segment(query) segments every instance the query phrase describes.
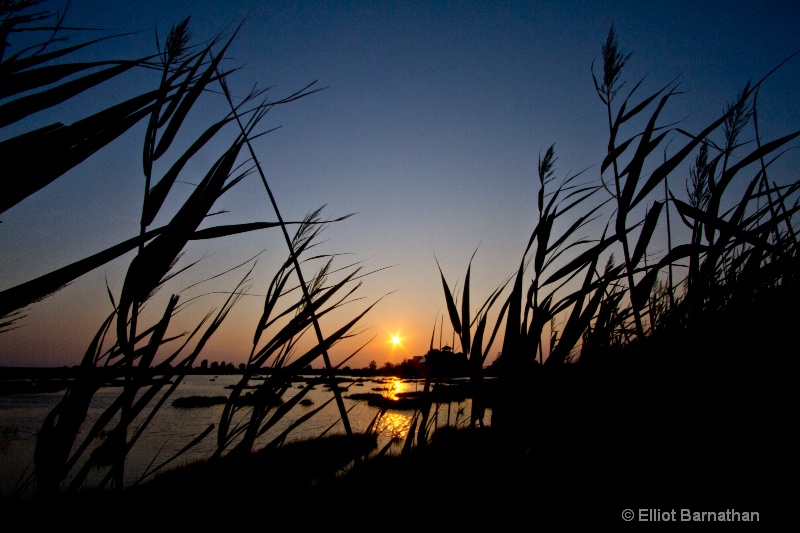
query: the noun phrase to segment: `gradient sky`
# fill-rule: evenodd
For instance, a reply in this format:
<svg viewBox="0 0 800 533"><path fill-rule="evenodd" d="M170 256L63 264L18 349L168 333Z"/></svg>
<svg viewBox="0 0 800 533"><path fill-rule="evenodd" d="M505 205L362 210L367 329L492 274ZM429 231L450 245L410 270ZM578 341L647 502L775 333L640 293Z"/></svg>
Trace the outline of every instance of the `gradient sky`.
<svg viewBox="0 0 800 533"><path fill-rule="evenodd" d="M334 363L375 337L348 365L361 368L371 360L396 363L428 351L433 330L446 311L437 260L451 286L460 290L473 251L471 296L475 309L518 266L536 217L536 166L540 155L555 142L558 177L586 170L586 180L597 179L607 140L605 108L596 95L590 70L613 23L622 49L634 53L624 74L630 87L645 76L641 94L649 94L678 77L685 94L672 99L670 116L691 132L720 113L749 79L759 79L800 47L800 5L796 2L677 1L587 2L549 1L517 2L268 2L231 0L73 1L66 15L67 25L139 32L96 48L86 56L135 57L155 52L155 28L163 38L171 25L190 15L195 41L209 38L248 17L232 46L228 66L243 66L229 81L235 93L244 94L255 84L279 99L316 80L325 90L275 110L265 117L263 129L281 126L255 143L284 220L297 220L323 204L325 217L357 214L326 229L322 251L347 254L337 264L361 261L369 275L346 310L351 317L374 301L382 299L361 321L362 334L331 349ZM141 167L141 126L46 188L0 216L0 289L9 288L138 234L143 182ZM77 364L110 308L105 283L118 298L130 254L87 275L28 310L20 328L0 335L0 366L56 366ZM262 251L251 289L200 358L237 363L245 362L268 281L288 253L278 230L269 230L187 249L183 262L204 260L168 290L173 291L238 264ZM800 129L800 55L774 73L759 93L759 122L765 139ZM153 86L157 79L139 73L32 119L30 125L72 121L135 90ZM218 207L231 211L215 220L216 224L277 219L255 174L222 199ZM221 303L221 295L208 294L175 319L176 332L190 329L196 318ZM210 285L186 290L184 300L206 292L231 290L244 272L241 268ZM226 109L218 102L194 110L198 126L218 116ZM453 344L446 317L442 344ZM796 168L797 155L787 154L785 168ZM404 338L394 349L387 342L392 333ZM343 321L324 323L329 332ZM21 131L8 127L2 137ZM198 162L197 173L212 160Z"/></svg>

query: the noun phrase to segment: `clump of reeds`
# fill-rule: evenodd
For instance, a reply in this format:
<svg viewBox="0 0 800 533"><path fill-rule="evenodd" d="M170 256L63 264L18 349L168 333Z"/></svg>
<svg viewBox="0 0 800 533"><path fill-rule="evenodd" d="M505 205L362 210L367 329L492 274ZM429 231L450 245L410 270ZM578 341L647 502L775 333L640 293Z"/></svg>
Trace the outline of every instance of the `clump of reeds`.
<svg viewBox="0 0 800 533"><path fill-rule="evenodd" d="M637 101L635 97L641 81L624 95L624 70L632 54L622 52L613 26L601 50L602 64L600 75L593 74L597 94L607 111L609 139L598 177L578 184L585 171L569 177L554 188L555 151L551 145L539 162L538 219L495 323L494 332L482 351L486 316L470 321L469 267L464 283L460 316L443 274L442 280L450 321L465 353L477 362L485 358L500 326L504 323L501 351L491 368L501 377L494 392L492 427L521 432L559 399L534 390L542 368L601 366L622 347L640 345L657 335L661 339L690 330L702 332L704 325L746 311L749 304L762 303L749 309L754 318L765 309L762 305L786 291L797 295L798 265L797 215L800 179L782 184L769 176L769 167L800 134L798 130L765 142L758 128L757 92L774 70L755 83L749 82L718 116L694 134L662 121L662 112L681 92L676 81ZM676 242L673 227L677 220L689 229L689 242ZM487 298L479 313L487 311L507 284L506 280ZM554 234L555 221L571 215L561 235ZM621 134L643 118L645 126L623 139ZM741 197L730 199L733 182L742 182ZM591 225L602 230L595 238L580 234ZM668 243L665 252L653 248L664 240ZM741 140L749 127L754 141ZM522 280L532 278L526 291ZM609 215L602 211L607 205L613 208Z"/></svg>
<svg viewBox="0 0 800 533"><path fill-rule="evenodd" d="M226 81L233 71L222 69L222 62L239 29L226 36L221 34L199 46L193 45L188 18L172 27L158 53L134 59L106 59L94 62L68 62L75 52L118 36L105 37L68 46L62 42L75 31L35 1L4 2L0 7L0 84L3 88L0 126L24 127L26 118L56 106L135 69L158 72L156 86L68 126L58 123L13 135L0 142L0 154L8 171L0 212L12 208L83 162L138 123L146 121L142 155L144 193L138 234L112 247L0 293L0 330L14 328L26 309L82 275L130 252L135 252L117 298L109 286L110 313L90 343L75 377L62 400L45 419L37 437L33 473L21 490L34 485L36 498L47 500L82 490L92 469L106 469L99 488L125 489L125 458L238 301L248 292L255 260L233 267L231 271L250 265L218 311L210 311L190 333L170 333L171 318L183 308L180 294L172 294L152 324L141 311L167 282L192 268L177 266L188 243L203 239L215 239L270 228L279 228L286 237L290 257L272 281L265 302L265 309L254 336L253 349L241 384L232 390L218 429L218 457L238 440L237 451L252 452L255 440L301 400L308 388L286 403L280 400L293 376L321 356L331 377L333 368L326 350L338 341L354 334L353 327L369 309L325 337L317 319L342 305L357 288L350 285L365 275L355 269L328 287L327 282L339 269L332 268L333 256L316 256L328 260L310 283L305 282L299 260L325 225L345 219L321 220L319 208L302 221L283 220L250 143L267 111L317 92L314 82L285 98L270 100L264 91L254 90L235 105ZM262 179L278 221L202 227L218 199L256 170ZM195 178L195 189L172 214L166 212L167 198L196 156L231 129L232 134L204 175ZM212 89L225 95L228 109L223 118L194 133L184 152L169 157L176 140L185 135L184 121ZM124 381L118 397L89 427L85 427L89 408L97 390L106 383L109 370ZM319 341L314 349L292 361L295 343L312 326ZM213 424L175 455L152 465L142 478L160 471L212 432ZM11 34L40 35L45 32L39 43L6 53ZM272 375L245 398L241 391L256 371L270 365ZM232 425L233 415L246 403L251 419ZM313 410L272 442L279 445L293 429L320 409ZM275 322L294 313L293 319L273 333ZM300 226L293 240L288 237L289 225ZM152 226L159 217L170 221L159 227ZM349 433L347 414L342 408L342 420ZM294 298L283 310L277 303ZM338 388L333 395L342 406Z"/></svg>

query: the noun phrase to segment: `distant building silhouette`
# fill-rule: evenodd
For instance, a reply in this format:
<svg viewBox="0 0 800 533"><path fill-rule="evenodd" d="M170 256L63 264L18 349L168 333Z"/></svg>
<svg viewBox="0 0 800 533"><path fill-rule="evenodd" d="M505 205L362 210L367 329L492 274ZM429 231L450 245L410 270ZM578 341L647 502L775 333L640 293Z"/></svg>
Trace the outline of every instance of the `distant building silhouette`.
<svg viewBox="0 0 800 533"><path fill-rule="evenodd" d="M444 346L441 350L433 349L423 356L415 356L412 360L412 364L422 376L435 378L442 377L456 377L467 376L469 372L469 368L467 356L463 352L453 353L451 346Z"/></svg>

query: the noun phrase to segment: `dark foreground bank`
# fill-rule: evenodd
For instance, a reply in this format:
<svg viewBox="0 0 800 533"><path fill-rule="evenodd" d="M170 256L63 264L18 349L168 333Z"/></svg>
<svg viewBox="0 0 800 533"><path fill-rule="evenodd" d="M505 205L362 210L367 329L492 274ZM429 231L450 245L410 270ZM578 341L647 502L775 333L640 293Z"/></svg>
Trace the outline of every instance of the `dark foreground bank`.
<svg viewBox="0 0 800 533"><path fill-rule="evenodd" d="M376 447L374 436L328 437L261 451L242 459L192 465L166 473L147 484L118 495L90 493L56 502L16 504L8 510L43 521L51 519L81 524L88 529L120 523L138 527L156 524L206 525L227 522L231 527L287 524L298 527L343 523L371 530L388 519L395 526L432 525L575 523L638 528L655 525L623 521L621 513L626 509L694 510L705 512L757 512L761 524L776 524L792 507L779 479L790 476L790 462L797 448L786 368L780 364L759 364L729 357L727 366L697 364L692 370L664 361L651 365L629 365L590 370L564 368L543 376L539 389L530 393L528 415L512 428L440 429L427 446L413 448L408 454L365 459Z"/></svg>
<svg viewBox="0 0 800 533"><path fill-rule="evenodd" d="M797 418L794 361L799 351L793 324L797 315L776 307L773 313L709 323L692 333L657 336L589 365L572 364L532 369L526 389L509 389L509 382L498 379L488 392L495 416L505 406L505 416L483 429L439 429L426 446L416 446L405 454L377 457L375 436L334 436L294 443L215 463L199 463L164 473L146 484L119 494L88 493L51 502L3 502L3 516L11 523L18 519L49 526L74 525L87 532L121 526L132 528L271 528L346 527L358 530L430 530L432 526L451 528L484 525L506 532L546 524L557 529L573 524L635 530L656 528L662 530L773 530L791 523L795 503L792 498L798 440L793 425ZM757 516L758 523L641 521L639 517L672 517L686 510L705 518ZM627 509L635 514L630 522L622 518Z"/></svg>

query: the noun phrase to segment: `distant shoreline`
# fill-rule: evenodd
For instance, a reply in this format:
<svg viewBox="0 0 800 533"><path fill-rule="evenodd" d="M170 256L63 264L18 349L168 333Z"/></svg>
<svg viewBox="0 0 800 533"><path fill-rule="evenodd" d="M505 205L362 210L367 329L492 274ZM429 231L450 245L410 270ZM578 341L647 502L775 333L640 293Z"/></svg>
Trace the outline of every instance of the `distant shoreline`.
<svg viewBox="0 0 800 533"><path fill-rule="evenodd" d="M66 389L81 373L80 367L0 367L0 395L19 394L51 393ZM198 367L179 372L175 368L165 372L156 372L151 368L153 378L168 375L172 377L194 375L218 376L223 375L243 375L243 370L230 368L204 368ZM408 376L386 375L365 369L335 370L336 379L378 378L397 377L404 379L423 379L423 376ZM105 382L104 386L123 386L124 373L118 369L94 368L97 379ZM322 376L324 372L320 369L309 369L293 377L302 382L302 376ZM254 378L271 375L271 369L265 368L254 374ZM450 376L455 379L466 378L466 376Z"/></svg>
<svg viewBox="0 0 800 533"><path fill-rule="evenodd" d="M6 367L0 366L0 381L20 379L57 379L72 378L78 375L81 371L80 367ZM155 375L162 375L166 373L172 375L242 375L244 371L240 369L226 368L208 368L194 367L183 371L173 368L165 372L160 372L155 368L148 369ZM353 376L378 375L365 370L351 369L346 371L335 371L336 376ZM123 370L109 369L100 367L92 369L100 375L123 376ZM316 369L303 370L302 375L322 375L324 370ZM255 375L268 375L272 373L270 368L262 368Z"/></svg>
<svg viewBox="0 0 800 533"><path fill-rule="evenodd" d="M82 370L78 367L0 367L0 395L45 393L58 392L67 388L79 375ZM243 375L242 371L237 369L203 368L193 368L182 372L172 369L165 372L154 372L151 376L156 377L167 374L171 376L202 375L218 376L223 375ZM105 386L121 386L124 375L121 370L114 369L94 368L98 379L106 382ZM307 375L321 374L320 370L310 370ZM269 375L269 369L265 371L259 371L258 375Z"/></svg>

